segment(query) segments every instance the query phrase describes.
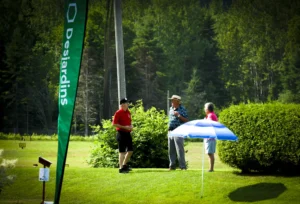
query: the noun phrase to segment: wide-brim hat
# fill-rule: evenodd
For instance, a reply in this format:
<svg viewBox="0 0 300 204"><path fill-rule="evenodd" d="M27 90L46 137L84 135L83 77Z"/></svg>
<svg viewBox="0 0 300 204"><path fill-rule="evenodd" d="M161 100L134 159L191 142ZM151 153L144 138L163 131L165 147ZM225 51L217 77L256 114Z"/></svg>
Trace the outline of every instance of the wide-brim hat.
<svg viewBox="0 0 300 204"><path fill-rule="evenodd" d="M181 99L181 97L177 95L172 95L172 97L168 99L171 99L169 100L175 99L180 101Z"/></svg>

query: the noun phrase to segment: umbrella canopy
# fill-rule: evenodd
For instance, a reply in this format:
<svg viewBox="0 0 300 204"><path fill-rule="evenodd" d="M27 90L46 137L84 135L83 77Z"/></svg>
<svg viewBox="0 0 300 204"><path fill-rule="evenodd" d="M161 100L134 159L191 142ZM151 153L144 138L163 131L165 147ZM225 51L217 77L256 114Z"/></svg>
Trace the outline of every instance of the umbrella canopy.
<svg viewBox="0 0 300 204"><path fill-rule="evenodd" d="M204 139L213 138L220 140L228 140L235 141L237 140L237 136L230 130L224 125L218 122L210 120L203 119L201 120L195 120L187 122L178 127L169 133L169 137L181 137L188 138L186 137L193 138L200 138Z"/></svg>
<svg viewBox="0 0 300 204"><path fill-rule="evenodd" d="M226 140L235 141L237 140L237 136L230 130L224 125L218 122L210 120L203 119L201 120L195 120L187 122L178 127L169 133L169 137L200 138L205 139L214 138L220 140ZM201 197L203 197L204 181L204 156L205 144L203 141L202 167L202 174Z"/></svg>

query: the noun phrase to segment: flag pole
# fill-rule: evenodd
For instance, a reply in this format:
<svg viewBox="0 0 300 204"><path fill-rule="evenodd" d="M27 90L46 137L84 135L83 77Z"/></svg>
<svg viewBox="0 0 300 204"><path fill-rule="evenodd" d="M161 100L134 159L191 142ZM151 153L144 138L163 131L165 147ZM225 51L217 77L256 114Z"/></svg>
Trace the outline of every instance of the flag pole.
<svg viewBox="0 0 300 204"><path fill-rule="evenodd" d="M169 99L169 89L167 92L167 115L169 115L170 104Z"/></svg>
<svg viewBox="0 0 300 204"><path fill-rule="evenodd" d="M202 160L202 175L201 190L201 198L203 198L203 194L204 184L204 161L205 147L205 139L203 139L203 145Z"/></svg>

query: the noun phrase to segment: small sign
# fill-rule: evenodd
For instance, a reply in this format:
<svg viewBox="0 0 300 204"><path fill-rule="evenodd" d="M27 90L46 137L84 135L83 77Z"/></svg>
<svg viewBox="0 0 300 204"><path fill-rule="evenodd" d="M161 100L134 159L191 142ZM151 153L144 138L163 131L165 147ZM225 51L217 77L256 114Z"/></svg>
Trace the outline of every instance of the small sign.
<svg viewBox="0 0 300 204"><path fill-rule="evenodd" d="M40 168L39 175L39 181L49 181L49 177L50 169L48 168Z"/></svg>

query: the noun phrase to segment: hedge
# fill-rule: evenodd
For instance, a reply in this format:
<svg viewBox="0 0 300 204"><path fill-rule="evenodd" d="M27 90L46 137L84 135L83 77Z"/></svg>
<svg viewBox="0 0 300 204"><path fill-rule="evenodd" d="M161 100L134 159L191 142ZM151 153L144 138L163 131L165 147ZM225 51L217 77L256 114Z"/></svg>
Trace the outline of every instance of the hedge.
<svg viewBox="0 0 300 204"><path fill-rule="evenodd" d="M230 129L238 136L238 142L222 141L218 143L218 151L221 161L233 167L239 168L244 172L252 172L250 171L273 173L300 173L300 104L290 104L270 103L268 104L246 104L234 105L222 111L219 116L220 122L227 126Z"/></svg>
<svg viewBox="0 0 300 204"><path fill-rule="evenodd" d="M168 125L168 118L164 112L165 111L160 111L153 107L145 111L142 102L138 101L136 105L129 108L132 116L132 124L134 128L132 133L133 145L134 149L133 154L130 160L130 164L132 167L147 168L167 168L169 163L168 156L168 141L167 137ZM98 127L95 131L99 133L98 140L96 141L89 160L89 164L94 167L118 167L118 148L116 138L116 131L111 120L102 120L102 128Z"/></svg>

